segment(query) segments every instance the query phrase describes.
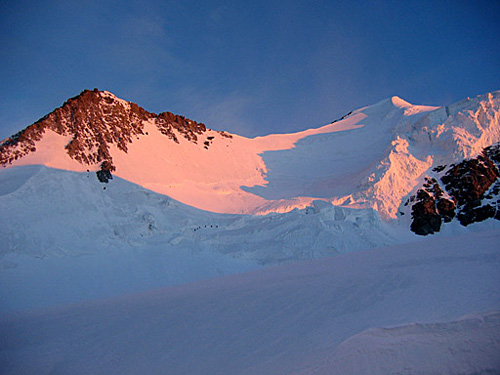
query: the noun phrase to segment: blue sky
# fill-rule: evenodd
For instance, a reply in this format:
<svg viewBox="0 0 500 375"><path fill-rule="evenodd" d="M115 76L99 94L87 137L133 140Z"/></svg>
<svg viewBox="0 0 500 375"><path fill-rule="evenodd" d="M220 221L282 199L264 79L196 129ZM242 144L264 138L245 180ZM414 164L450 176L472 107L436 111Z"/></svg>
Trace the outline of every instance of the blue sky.
<svg viewBox="0 0 500 375"><path fill-rule="evenodd" d="M325 124L352 110L394 95L416 104L446 105L464 98L500 89L500 2L491 0L349 1L214 1L129 1L82 0L46 1L0 0L0 138L4 138L32 123L87 87L108 90L153 112L171 111L205 123L212 128L249 136L296 131Z"/></svg>

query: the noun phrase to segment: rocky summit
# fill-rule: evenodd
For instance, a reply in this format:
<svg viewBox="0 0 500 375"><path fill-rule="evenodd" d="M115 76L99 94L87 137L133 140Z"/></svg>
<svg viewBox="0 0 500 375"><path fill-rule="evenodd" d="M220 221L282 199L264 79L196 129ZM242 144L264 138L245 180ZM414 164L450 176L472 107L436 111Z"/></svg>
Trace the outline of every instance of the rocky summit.
<svg viewBox="0 0 500 375"><path fill-rule="evenodd" d="M0 164L7 165L20 158L37 150L36 142L42 140L45 131L50 130L62 136L69 136L71 139L65 147L67 154L73 159L84 165L100 164L101 170L111 172L116 169L109 149L113 146L126 153L129 146L137 136L144 135L144 121L153 121L161 133L171 140L178 143L179 135L192 142L197 143L199 135L203 134L206 130L205 125L168 112L157 114L146 111L134 103L125 101L117 98L110 92L95 90L85 90L77 96L69 99L60 107L11 137L3 141L0 147Z"/></svg>

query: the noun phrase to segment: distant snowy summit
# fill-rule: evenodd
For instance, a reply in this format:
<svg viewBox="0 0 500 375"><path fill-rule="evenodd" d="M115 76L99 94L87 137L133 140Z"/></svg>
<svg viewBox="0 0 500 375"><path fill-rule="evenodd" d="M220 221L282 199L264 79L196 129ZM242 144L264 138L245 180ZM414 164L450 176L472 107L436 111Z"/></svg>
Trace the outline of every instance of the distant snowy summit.
<svg viewBox="0 0 500 375"><path fill-rule="evenodd" d="M5 167L36 164L79 172L94 171L101 182L108 182L114 175L197 208L222 213L266 214L272 212L286 212L311 206L313 201L323 200L337 206L376 210L382 219L406 221L416 234L429 234L440 230L442 224L456 220L465 225L490 218L499 218L498 210L499 172L498 143L500 139L500 91L486 94L445 107L436 107L413 105L396 96L351 112L340 119L321 127L291 134L276 134L251 139L209 129L203 124L168 112L153 114L106 91L84 91L32 125L3 141L0 146L0 163Z"/></svg>

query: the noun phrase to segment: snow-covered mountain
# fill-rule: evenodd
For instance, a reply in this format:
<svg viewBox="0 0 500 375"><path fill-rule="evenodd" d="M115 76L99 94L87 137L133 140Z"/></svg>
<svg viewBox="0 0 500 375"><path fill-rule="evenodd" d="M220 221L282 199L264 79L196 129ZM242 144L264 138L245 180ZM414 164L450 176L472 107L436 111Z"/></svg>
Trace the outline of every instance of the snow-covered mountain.
<svg viewBox="0 0 500 375"><path fill-rule="evenodd" d="M500 371L500 365L484 347L499 348L498 320L499 300L496 292L500 273L483 265L497 258L496 241L500 224L500 90L445 107L417 106L395 97L351 112L330 124L292 134L276 134L252 139L209 129L203 124L169 112L153 114L108 92L86 90L43 118L0 144L0 313L84 303L74 311L65 307L16 319L0 317L0 327L8 341L0 350L0 368L5 363L17 374L32 342L37 365L56 373L72 372L77 366L83 372L124 373L114 359L101 358L87 369L75 356L93 356L72 346L78 332L66 328L90 315L92 325L105 327L103 335L114 335L112 316L133 327L122 334L148 341L144 349L157 354L155 334L142 336L136 317L153 308L151 319L166 327L160 311L173 310L175 327L182 327L182 317L206 291L221 307L213 310L210 298L201 304L209 324L200 326L204 333L187 329L174 330L166 336L204 337L199 346L176 344L150 373L161 373L164 365L178 367L180 373L196 373L208 368L214 373L300 373L329 373L339 363L337 373L366 373L369 364L359 361L359 356L381 357L379 373L391 373L394 349L418 374L419 357L408 354L412 351L423 352L423 342L442 354L429 364L430 373L468 373L439 371L440 358L446 357L446 369L456 368L453 361L467 351L465 342L476 341L467 358L482 353L485 367L467 359L467 372ZM271 332L263 342L272 342L225 365L198 363L191 367L171 359L177 357L192 361L182 348L215 357L238 343L237 335L223 343L216 340L212 351L204 346L226 320L239 332L252 325L252 332ZM33 328L37 321L55 328L54 340L71 350L53 347L64 359L47 357L42 348L51 333ZM13 353L8 343L28 324L39 339L21 338L13 344L22 349ZM260 316L267 312L274 317L259 327L250 322L252 312ZM123 354L135 350L117 340L103 340ZM145 305L131 318L120 316L116 309L134 309L134 305ZM269 270L210 281L206 279L265 268ZM287 337L307 337L307 345L287 343ZM247 314L232 313L232 304L250 307ZM248 334L241 347L260 342L255 334ZM107 300L132 293L147 293L123 300ZM176 311L172 307L185 291L186 299ZM432 288L446 280L447 286L439 293ZM472 243L482 249L479 257L472 254ZM151 298L150 289L169 287ZM456 355L444 356L449 342ZM390 265L401 250L401 263ZM278 268L271 267L292 261L297 264ZM310 343L314 343L303 356L297 355ZM151 359L149 355L139 357L144 365ZM217 296L229 292L227 303ZM350 253L377 248L362 255ZM337 255L327 260L304 262ZM393 288L410 293L392 293ZM391 319L382 318L391 309ZM362 318L365 324L352 323Z"/></svg>
<svg viewBox="0 0 500 375"><path fill-rule="evenodd" d="M395 219L401 203L434 167L458 162L477 155L486 147L500 141L499 115L500 111L500 92L491 93L443 108L412 105L397 97L357 110L325 126L292 134L279 134L251 139L208 129L204 125L170 113L153 114L132 103L119 99L110 93L95 90L83 92L31 126L3 142L0 148L0 163L5 166L40 164L50 167L80 172L97 171L104 181L109 173L194 207L214 212L258 214L289 211L295 208L305 208L318 199L346 207L375 209L384 220Z"/></svg>
<svg viewBox="0 0 500 375"><path fill-rule="evenodd" d="M396 96L353 112L325 126L293 134L279 134L251 139L208 129L205 125L168 112L157 115L105 92L87 90L1 144L0 203L3 224L0 229L3 245L0 252L4 271L0 277L13 293L8 293L12 308L32 305L40 293L38 279L45 277L47 267L58 278L80 277L81 283L70 283L59 293L50 292L41 300L48 304L67 302L73 299L77 289L89 298L186 282L288 261L315 258L417 240L409 229L418 234L429 234L443 230L447 235L464 232L460 226L494 217L498 219L500 115L500 92L483 95L443 108L411 105ZM124 254L140 258L141 271L131 271ZM43 259L44 267L33 266L34 259ZM496 227L497 220L489 220L484 228ZM88 272L98 272L102 277L87 278ZM149 259L152 251L158 256L156 263ZM109 282L106 273L121 281ZM30 278L19 279L19 274L32 274Z"/></svg>

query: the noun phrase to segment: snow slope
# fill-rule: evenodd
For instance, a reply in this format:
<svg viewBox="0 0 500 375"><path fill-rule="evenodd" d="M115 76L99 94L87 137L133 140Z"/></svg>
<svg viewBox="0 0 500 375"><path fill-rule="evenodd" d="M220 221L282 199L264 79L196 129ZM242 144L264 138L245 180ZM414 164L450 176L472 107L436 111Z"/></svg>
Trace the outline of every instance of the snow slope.
<svg viewBox="0 0 500 375"><path fill-rule="evenodd" d="M127 147L127 152L113 144L109 147L116 170L115 175L156 192L167 195L188 205L213 212L259 214L290 211L295 208L304 208L317 198L339 205L357 208L374 208L384 220L396 219L397 210L403 198L421 181L423 174L438 163L451 163L479 153L483 148L500 140L500 92L494 92L444 108L413 105L397 97L393 97L355 111L339 120L325 126L292 134L277 134L252 139L209 130L202 132L197 143L183 137L178 130L171 130L177 142L164 135L153 119L143 121L143 128ZM74 171L99 170L99 164L85 165L71 159L65 148L72 139L70 135L60 135L51 130L46 130L41 140L36 142L36 150L14 161L11 166L42 164L50 167ZM132 108L132 104L116 98L111 93L101 92L102 100L115 100L122 107Z"/></svg>
<svg viewBox="0 0 500 375"><path fill-rule="evenodd" d="M271 214L266 216L224 215L199 210L117 178L109 184L100 184L93 173L76 173L39 166L25 166L0 170L0 236L2 243L0 250L0 311L13 310L52 305L146 290L157 287L183 283L262 267L277 263L316 258L385 245L415 237L410 233L396 236L396 229L381 221L373 210L358 210L336 207L324 202L317 202L303 210L297 210L284 214Z"/></svg>
<svg viewBox="0 0 500 375"><path fill-rule="evenodd" d="M290 265L157 290L146 293L52 309L4 315L0 319L0 365L3 374L180 374L495 374L500 372L500 272L499 231L492 231L447 238L429 238L417 243L346 254L326 259L300 262Z"/></svg>

